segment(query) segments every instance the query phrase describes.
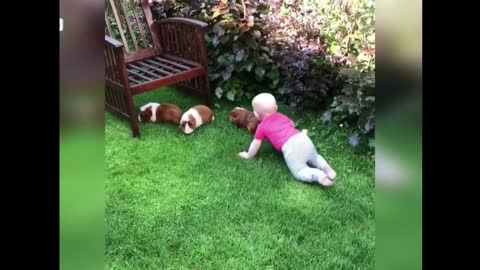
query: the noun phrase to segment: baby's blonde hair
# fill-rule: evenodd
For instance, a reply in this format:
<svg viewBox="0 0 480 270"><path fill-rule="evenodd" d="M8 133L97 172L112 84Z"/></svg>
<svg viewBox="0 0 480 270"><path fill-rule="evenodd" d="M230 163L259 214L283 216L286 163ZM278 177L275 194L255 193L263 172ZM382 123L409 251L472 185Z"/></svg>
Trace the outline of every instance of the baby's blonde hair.
<svg viewBox="0 0 480 270"><path fill-rule="evenodd" d="M252 101L252 105L253 109L257 116L258 117L263 118L263 116L268 115L269 115L276 112L278 108L276 101L274 96L268 93L261 93L254 97Z"/></svg>

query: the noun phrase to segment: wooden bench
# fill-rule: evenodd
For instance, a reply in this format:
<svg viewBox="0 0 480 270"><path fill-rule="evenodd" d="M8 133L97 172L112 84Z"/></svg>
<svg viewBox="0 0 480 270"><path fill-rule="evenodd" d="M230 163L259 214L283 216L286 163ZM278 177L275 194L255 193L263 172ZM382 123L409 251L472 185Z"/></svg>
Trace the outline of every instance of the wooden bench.
<svg viewBox="0 0 480 270"><path fill-rule="evenodd" d="M133 100L133 96L165 86L175 85L190 94L202 99L205 105L212 107L211 92L208 75L206 45L204 38L204 30L207 24L196 20L185 18L170 18L154 21L148 0L106 0L105 19L105 105L107 110L130 122L133 137L140 137L137 115Z"/></svg>

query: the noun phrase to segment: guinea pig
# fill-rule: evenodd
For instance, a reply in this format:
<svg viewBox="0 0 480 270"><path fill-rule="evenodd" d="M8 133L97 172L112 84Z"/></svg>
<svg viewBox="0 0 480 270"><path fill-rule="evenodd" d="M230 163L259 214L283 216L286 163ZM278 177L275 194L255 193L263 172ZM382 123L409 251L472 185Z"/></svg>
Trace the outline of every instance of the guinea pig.
<svg viewBox="0 0 480 270"><path fill-rule="evenodd" d="M196 105L191 108L184 113L181 118L179 127L183 133L188 134L192 133L196 129L205 124L210 123L215 120L213 112L210 108L204 105Z"/></svg>
<svg viewBox="0 0 480 270"><path fill-rule="evenodd" d="M256 129L259 123L259 119L255 117L254 113L250 111L240 107L235 107L229 114L229 120L234 123L237 127L247 129L250 133L255 134Z"/></svg>
<svg viewBox="0 0 480 270"><path fill-rule="evenodd" d="M177 106L173 104L163 103L163 104L151 102L141 107L139 112L138 117L139 122L144 122L167 123L171 123L177 125L180 123L180 119L182 114L182 110Z"/></svg>

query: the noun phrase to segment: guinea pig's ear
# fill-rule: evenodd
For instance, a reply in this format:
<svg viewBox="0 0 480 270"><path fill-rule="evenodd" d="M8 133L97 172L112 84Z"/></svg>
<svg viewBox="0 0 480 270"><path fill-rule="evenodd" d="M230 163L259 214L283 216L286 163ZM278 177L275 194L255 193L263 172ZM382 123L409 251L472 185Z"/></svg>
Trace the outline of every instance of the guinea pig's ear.
<svg viewBox="0 0 480 270"><path fill-rule="evenodd" d="M230 114L231 117L236 118L238 115L237 111L232 111Z"/></svg>
<svg viewBox="0 0 480 270"><path fill-rule="evenodd" d="M191 129L195 129L196 127L195 122L191 120L190 120L186 123L188 123L188 125Z"/></svg>

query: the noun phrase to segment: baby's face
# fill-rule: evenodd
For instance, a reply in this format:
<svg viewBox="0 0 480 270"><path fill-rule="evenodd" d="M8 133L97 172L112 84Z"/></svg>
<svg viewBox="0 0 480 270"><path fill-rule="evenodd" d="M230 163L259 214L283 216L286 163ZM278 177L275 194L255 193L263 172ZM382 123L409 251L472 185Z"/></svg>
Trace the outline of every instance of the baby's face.
<svg viewBox="0 0 480 270"><path fill-rule="evenodd" d="M254 113L255 117L261 120L261 118L259 114L258 115L257 111L254 111Z"/></svg>

